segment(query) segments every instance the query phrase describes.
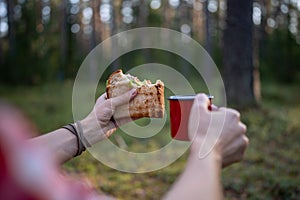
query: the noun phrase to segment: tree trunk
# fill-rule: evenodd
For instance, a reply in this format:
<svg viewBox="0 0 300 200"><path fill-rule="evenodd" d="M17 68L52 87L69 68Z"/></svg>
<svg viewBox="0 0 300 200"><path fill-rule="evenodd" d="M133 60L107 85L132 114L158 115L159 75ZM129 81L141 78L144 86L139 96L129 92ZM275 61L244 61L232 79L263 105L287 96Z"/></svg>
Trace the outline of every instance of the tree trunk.
<svg viewBox="0 0 300 200"><path fill-rule="evenodd" d="M7 15L8 19L8 24L9 28L8 32L9 46L9 54L11 59L14 60L15 52L16 54L15 43L15 33L13 21L13 16L14 10L13 12L14 6L14 2L13 0L9 0L7 1L8 13Z"/></svg>
<svg viewBox="0 0 300 200"><path fill-rule="evenodd" d="M148 5L146 0L140 0L139 11L137 25L139 27L146 27L148 23L148 18L149 14ZM150 50L148 49L141 49L142 55L143 55L143 59L145 63L149 63L151 61L150 56Z"/></svg>
<svg viewBox="0 0 300 200"><path fill-rule="evenodd" d="M121 6L117 1L113 1L112 3L113 9L113 19L111 23L111 36L112 36L118 33L118 31L119 25L118 27L120 16L120 6ZM113 57L117 56L117 52L116 47L117 47L116 40L111 40L111 52L113 56ZM113 72L121 67L120 59L116 59L112 64Z"/></svg>
<svg viewBox="0 0 300 200"><path fill-rule="evenodd" d="M204 43L205 33L205 27L204 29L205 21L205 13L203 12L202 5L203 5L201 2L197 1L196 0L192 11L193 12L193 16L192 20L193 22L193 26L192 30L193 38L196 38L197 41L201 43Z"/></svg>
<svg viewBox="0 0 300 200"><path fill-rule="evenodd" d="M211 55L212 51L212 47L211 34L211 24L212 22L210 18L211 18L210 13L208 9L208 1L205 1L203 5L204 5L205 15L205 31L206 29L205 36L205 48L207 52Z"/></svg>
<svg viewBox="0 0 300 200"><path fill-rule="evenodd" d="M254 96L256 101L259 102L261 99L261 88L260 79L259 64L260 66L259 59L259 50L260 42L261 26L259 27L255 27L254 29L254 33L253 50L253 80Z"/></svg>
<svg viewBox="0 0 300 200"><path fill-rule="evenodd" d="M14 24L13 16L14 12L13 10L14 6L14 1L12 0L8 0L7 2L7 6L8 14L7 12L8 24L8 43L9 47L8 52L8 59L7 61L8 67L5 68L7 69L4 69L9 76L5 77L7 79L8 77L8 80L13 82L19 79L18 72L18 68L16 64L17 61L15 57L16 57L16 38Z"/></svg>
<svg viewBox="0 0 300 200"><path fill-rule="evenodd" d="M90 0L90 5L93 11L93 15L91 19L92 32L90 38L90 51L95 47L97 43L96 38L96 26L95 15L99 14L98 13L97 9L97 5L99 9L99 5L96 4L101 2L93 0L91 2Z"/></svg>
<svg viewBox="0 0 300 200"><path fill-rule="evenodd" d="M0 38L0 71L3 69L1 69L4 64L4 58L2 45L4 41L3 41L1 37Z"/></svg>
<svg viewBox="0 0 300 200"><path fill-rule="evenodd" d="M143 27L147 26L149 12L148 8L148 4L147 4L146 0L140 0L139 10L138 19L137 23L138 27Z"/></svg>
<svg viewBox="0 0 300 200"><path fill-rule="evenodd" d="M61 26L61 36L60 40L61 46L61 50L60 55L61 53L60 63L60 67L59 80L63 81L65 79L67 63L67 59L68 53L67 54L68 46L68 38L67 34L68 29L67 16L67 5L68 1L66 0L62 0L61 5L61 14L62 18L60 26Z"/></svg>
<svg viewBox="0 0 300 200"><path fill-rule="evenodd" d="M227 9L226 26L223 37L223 75L228 103L239 107L243 107L255 104L256 103L254 95L253 78L253 47L252 18L252 8L253 0L227 0Z"/></svg>
<svg viewBox="0 0 300 200"><path fill-rule="evenodd" d="M93 31L92 36L93 34L93 39L94 45L93 43L93 48L100 42L102 38L101 37L101 22L99 12L100 3L102 2L95 0L92 1L93 15L92 21L93 27Z"/></svg>
<svg viewBox="0 0 300 200"><path fill-rule="evenodd" d="M3 40L1 36L0 37L0 70L2 73L2 69L1 69L4 63L3 46L2 48L3 45L2 45L4 41L4 38ZM1 23L1 16L0 18L0 25ZM1 31L0 33L1 34Z"/></svg>

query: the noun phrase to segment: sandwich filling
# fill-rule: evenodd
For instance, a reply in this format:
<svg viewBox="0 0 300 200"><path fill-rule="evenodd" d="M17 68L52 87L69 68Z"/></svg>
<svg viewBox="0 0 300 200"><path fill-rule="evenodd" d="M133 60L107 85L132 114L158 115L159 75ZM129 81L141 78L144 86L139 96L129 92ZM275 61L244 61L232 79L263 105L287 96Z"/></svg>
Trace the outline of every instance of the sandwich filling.
<svg viewBox="0 0 300 200"><path fill-rule="evenodd" d="M148 80L141 81L136 77L129 74L123 74L122 70L118 70L112 74L109 78L106 84L107 84L106 88L107 98L112 98L123 94L133 88L137 88L137 96L129 102L129 105L124 105L119 107L114 114L114 118L122 118L128 116L129 111L130 116L135 118L148 117L162 118L164 114L164 85L162 81L158 80L153 84Z"/></svg>
<svg viewBox="0 0 300 200"><path fill-rule="evenodd" d="M129 74L124 74L121 72L117 80L111 80L111 82L109 83L107 79L106 86L109 85L109 84L114 85L127 85L131 88L137 88L144 85L147 86L152 86L156 84L152 84L150 80L147 80L141 81L136 77Z"/></svg>

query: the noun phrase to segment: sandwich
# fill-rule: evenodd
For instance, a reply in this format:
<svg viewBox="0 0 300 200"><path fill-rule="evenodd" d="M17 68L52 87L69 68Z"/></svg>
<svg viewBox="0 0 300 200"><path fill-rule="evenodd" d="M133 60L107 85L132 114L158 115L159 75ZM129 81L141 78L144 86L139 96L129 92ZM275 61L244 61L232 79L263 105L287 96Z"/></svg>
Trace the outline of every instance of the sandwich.
<svg viewBox="0 0 300 200"><path fill-rule="evenodd" d="M121 95L126 92L132 89L132 88L136 88L137 94L127 105L123 105L116 108L114 115L114 119L122 118L130 116L132 118L136 119L145 117L152 118L163 118L164 114L165 107L164 100L164 83L158 79L154 85L148 80L141 81L136 77L129 74L123 74L122 70L120 69L111 74L108 79L106 85L106 90L107 98L112 98Z"/></svg>

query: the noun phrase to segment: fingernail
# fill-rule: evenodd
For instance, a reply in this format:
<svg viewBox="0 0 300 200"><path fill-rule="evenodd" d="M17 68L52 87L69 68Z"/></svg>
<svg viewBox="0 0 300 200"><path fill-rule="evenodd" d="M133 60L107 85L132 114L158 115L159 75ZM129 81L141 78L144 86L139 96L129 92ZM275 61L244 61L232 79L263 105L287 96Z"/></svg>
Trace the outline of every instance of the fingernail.
<svg viewBox="0 0 300 200"><path fill-rule="evenodd" d="M211 106L211 111L217 111L218 109L218 107L213 104Z"/></svg>
<svg viewBox="0 0 300 200"><path fill-rule="evenodd" d="M209 111L212 111L212 105L209 105L208 108Z"/></svg>
<svg viewBox="0 0 300 200"><path fill-rule="evenodd" d="M130 91L131 95L131 96L135 96L137 94L137 90L135 88Z"/></svg>

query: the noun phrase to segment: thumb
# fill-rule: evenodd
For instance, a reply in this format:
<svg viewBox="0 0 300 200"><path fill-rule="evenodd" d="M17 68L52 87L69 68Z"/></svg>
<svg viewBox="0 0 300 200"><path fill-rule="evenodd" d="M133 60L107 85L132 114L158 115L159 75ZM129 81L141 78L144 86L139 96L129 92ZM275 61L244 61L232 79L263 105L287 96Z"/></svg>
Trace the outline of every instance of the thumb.
<svg viewBox="0 0 300 200"><path fill-rule="evenodd" d="M135 88L119 96L111 98L110 101L111 101L111 105L113 109L117 107L127 103L137 95L137 91Z"/></svg>
<svg viewBox="0 0 300 200"><path fill-rule="evenodd" d="M210 101L206 94L202 93L200 94L198 94L195 99L195 103L198 105L198 109L205 112L208 112L208 109L210 105Z"/></svg>
<svg viewBox="0 0 300 200"><path fill-rule="evenodd" d="M189 117L189 123L188 127L189 137L191 141L194 139L197 134L198 130L200 126L203 126L203 128L206 128L207 125L208 127L209 121L208 122L206 121L210 119L207 115L209 110L208 109L209 104L210 106L210 101L206 94L201 93L201 94L196 95ZM203 116L204 114L204 118Z"/></svg>

